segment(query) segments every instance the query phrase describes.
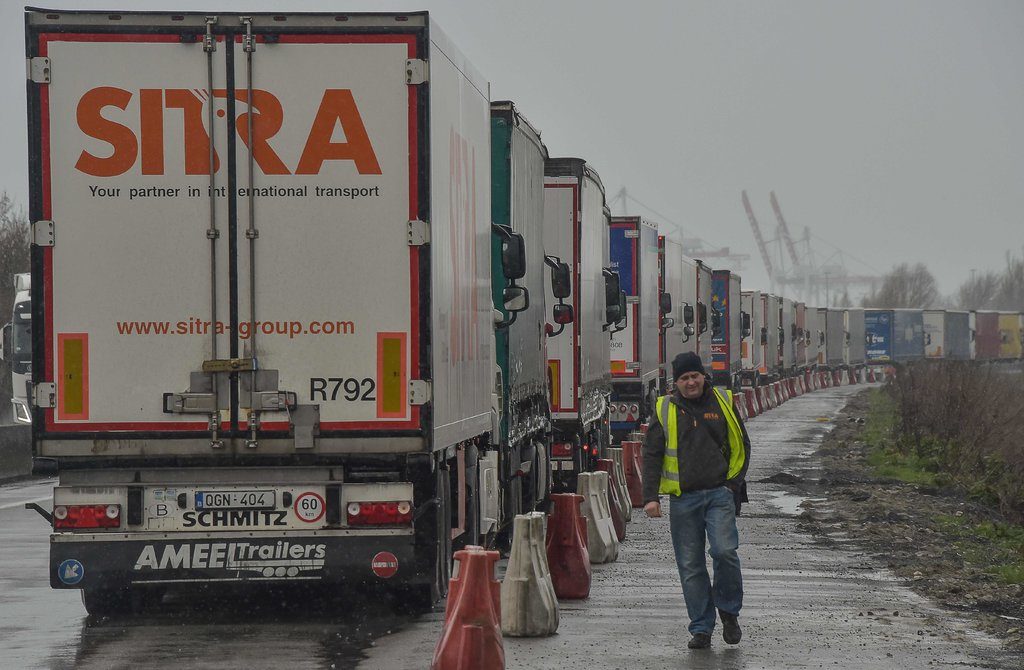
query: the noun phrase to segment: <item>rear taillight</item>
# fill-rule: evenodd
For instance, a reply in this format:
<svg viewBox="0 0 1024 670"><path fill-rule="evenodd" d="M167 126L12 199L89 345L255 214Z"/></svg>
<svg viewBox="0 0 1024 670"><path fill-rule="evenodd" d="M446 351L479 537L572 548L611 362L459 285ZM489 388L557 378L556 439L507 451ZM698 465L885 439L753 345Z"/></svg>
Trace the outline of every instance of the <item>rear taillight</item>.
<svg viewBox="0 0 1024 670"><path fill-rule="evenodd" d="M561 457L571 457L573 450L573 443L559 443L557 442L552 444L551 452L551 456L556 458Z"/></svg>
<svg viewBox="0 0 1024 670"><path fill-rule="evenodd" d="M56 505L53 510L53 523L55 529L111 528L121 527L121 506L116 504L105 505L101 504L95 505Z"/></svg>
<svg viewBox="0 0 1024 670"><path fill-rule="evenodd" d="M412 521L412 504L407 501L387 501L385 502L350 502L347 507L347 521L349 526L409 525Z"/></svg>

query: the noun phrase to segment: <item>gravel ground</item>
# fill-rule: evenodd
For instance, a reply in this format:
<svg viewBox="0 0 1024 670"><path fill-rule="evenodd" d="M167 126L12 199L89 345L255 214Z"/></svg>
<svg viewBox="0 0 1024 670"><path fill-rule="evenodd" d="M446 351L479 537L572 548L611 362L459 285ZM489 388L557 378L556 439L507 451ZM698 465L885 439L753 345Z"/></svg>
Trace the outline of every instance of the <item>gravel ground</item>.
<svg viewBox="0 0 1024 670"><path fill-rule="evenodd" d="M876 476L867 462L867 446L859 439L865 426L857 421L867 416L868 394L863 392L853 397L835 420L835 427L826 438L816 455L822 466L821 479L812 483L795 476L788 482L776 481L807 496L823 496L828 503L804 502L800 526L823 544L853 541L899 577L906 579L912 589L948 610L971 619L981 628L1001 639L1008 649L1024 650L1024 585L1004 583L984 571L984 566L971 562L955 544L956 536L936 520L941 516L961 517L972 524L1001 520L997 513L972 501L957 491L930 489Z"/></svg>

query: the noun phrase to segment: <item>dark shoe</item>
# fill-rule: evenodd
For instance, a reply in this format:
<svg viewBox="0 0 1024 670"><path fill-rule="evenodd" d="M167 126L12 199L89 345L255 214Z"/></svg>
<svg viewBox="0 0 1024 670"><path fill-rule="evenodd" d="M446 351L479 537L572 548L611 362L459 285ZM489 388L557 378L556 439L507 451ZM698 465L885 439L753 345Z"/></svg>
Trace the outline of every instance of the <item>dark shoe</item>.
<svg viewBox="0 0 1024 670"><path fill-rule="evenodd" d="M689 649L705 649L711 647L711 634L699 632L698 633L694 633L687 645Z"/></svg>
<svg viewBox="0 0 1024 670"><path fill-rule="evenodd" d="M737 644L741 641L742 631L738 621L737 615L732 614L719 610L719 615L723 625L723 638L726 643L731 644Z"/></svg>

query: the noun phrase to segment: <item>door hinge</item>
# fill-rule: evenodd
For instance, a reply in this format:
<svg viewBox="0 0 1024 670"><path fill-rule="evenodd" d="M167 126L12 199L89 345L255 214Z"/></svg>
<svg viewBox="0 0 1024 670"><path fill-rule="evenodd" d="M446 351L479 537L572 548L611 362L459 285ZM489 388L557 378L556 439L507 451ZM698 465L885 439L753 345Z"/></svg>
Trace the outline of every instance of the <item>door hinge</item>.
<svg viewBox="0 0 1024 670"><path fill-rule="evenodd" d="M247 409L261 412L286 411L297 405L297 396L294 392L286 391L259 391L250 394L250 404Z"/></svg>
<svg viewBox="0 0 1024 670"><path fill-rule="evenodd" d="M40 220L32 223L32 244L36 246L45 247L50 247L54 246L54 222L51 220Z"/></svg>
<svg viewBox="0 0 1024 670"><path fill-rule="evenodd" d="M239 371L250 371L255 369L254 359L250 358L237 358L233 359L217 359L204 361L202 365L202 372L207 373L238 372Z"/></svg>
<svg viewBox="0 0 1024 670"><path fill-rule="evenodd" d="M42 382L37 384L33 385L31 394L33 406L43 408L51 408L55 406L55 398L56 392L55 383L49 382Z"/></svg>
<svg viewBox="0 0 1024 670"><path fill-rule="evenodd" d="M195 413L208 414L217 414L215 394L210 393L167 393L163 394L163 413L178 414L191 414Z"/></svg>
<svg viewBox="0 0 1024 670"><path fill-rule="evenodd" d="M425 83L429 81L429 65L428 61L421 59L408 59L406 62L406 80L408 85L417 85Z"/></svg>
<svg viewBox="0 0 1024 670"><path fill-rule="evenodd" d="M26 59L26 75L29 80L35 83L42 84L49 84L51 80L51 65L49 57L34 57Z"/></svg>
<svg viewBox="0 0 1024 670"><path fill-rule="evenodd" d="M431 401L432 391L431 382L424 380L409 380L409 404L414 406L424 405Z"/></svg>
<svg viewBox="0 0 1024 670"><path fill-rule="evenodd" d="M408 221L408 242L409 246L422 246L430 243L430 227L428 223L418 220Z"/></svg>

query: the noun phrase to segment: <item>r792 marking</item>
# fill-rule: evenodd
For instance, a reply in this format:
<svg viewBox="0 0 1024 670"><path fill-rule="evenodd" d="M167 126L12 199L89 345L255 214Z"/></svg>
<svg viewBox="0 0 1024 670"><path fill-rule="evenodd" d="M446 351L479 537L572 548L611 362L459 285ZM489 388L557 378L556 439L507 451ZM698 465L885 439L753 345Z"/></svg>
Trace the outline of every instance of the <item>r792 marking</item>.
<svg viewBox="0 0 1024 670"><path fill-rule="evenodd" d="M375 381L371 378L310 378L310 400L337 401L340 391L344 401L366 401L375 402Z"/></svg>

